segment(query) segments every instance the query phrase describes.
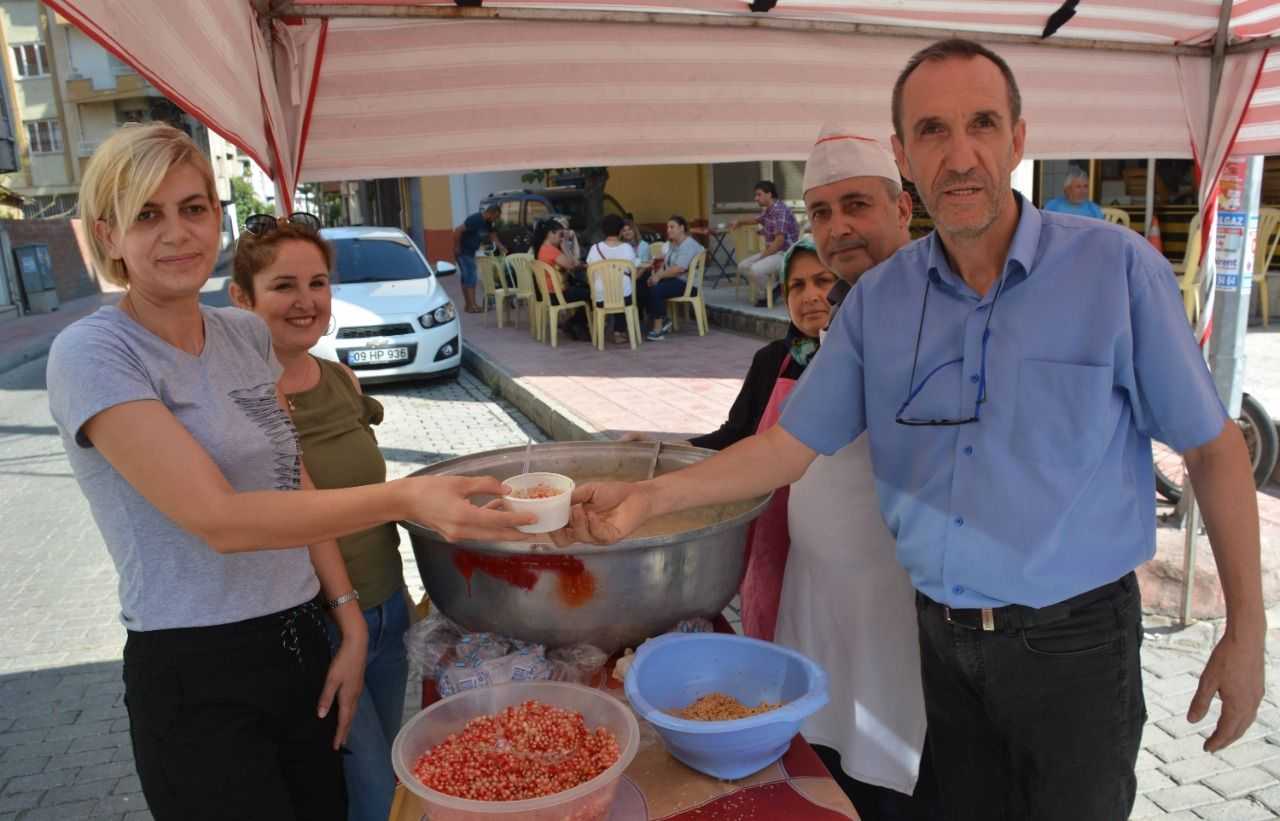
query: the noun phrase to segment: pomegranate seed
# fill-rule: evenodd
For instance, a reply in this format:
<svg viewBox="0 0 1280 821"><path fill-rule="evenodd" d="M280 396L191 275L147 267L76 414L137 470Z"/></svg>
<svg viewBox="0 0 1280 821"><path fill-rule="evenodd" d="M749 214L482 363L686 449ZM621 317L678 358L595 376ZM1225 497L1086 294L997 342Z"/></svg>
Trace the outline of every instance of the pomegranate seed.
<svg viewBox="0 0 1280 821"><path fill-rule="evenodd" d="M530 700L492 715L473 718L464 728L422 755L414 766L414 773L426 787L458 798L483 801L511 801L540 797L568 790L599 775L619 760L620 752L616 738L606 728L588 730L580 713Z"/></svg>

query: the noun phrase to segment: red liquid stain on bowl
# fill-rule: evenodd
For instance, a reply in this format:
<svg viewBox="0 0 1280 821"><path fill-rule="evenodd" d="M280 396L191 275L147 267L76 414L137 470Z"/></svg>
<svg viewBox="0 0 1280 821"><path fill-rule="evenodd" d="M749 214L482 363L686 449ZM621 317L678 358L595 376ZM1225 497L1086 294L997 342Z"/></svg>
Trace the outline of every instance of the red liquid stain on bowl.
<svg viewBox="0 0 1280 821"><path fill-rule="evenodd" d="M557 574L557 592L564 603L570 607L579 607L591 599L595 592L596 584L594 577L585 567L582 561L570 556L542 555L495 556L456 550L452 562L466 580L469 596L471 592L471 579L474 572L478 570L522 589L530 590L535 586L542 570L549 570Z"/></svg>

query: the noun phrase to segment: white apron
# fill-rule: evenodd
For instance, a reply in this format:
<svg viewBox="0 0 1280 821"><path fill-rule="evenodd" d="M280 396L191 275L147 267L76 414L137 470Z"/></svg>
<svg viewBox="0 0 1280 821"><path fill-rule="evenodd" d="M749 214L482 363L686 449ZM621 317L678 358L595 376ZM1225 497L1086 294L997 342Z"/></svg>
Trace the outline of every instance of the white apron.
<svg viewBox="0 0 1280 821"><path fill-rule="evenodd" d="M867 433L830 457L819 455L800 480L791 486L788 520L791 544L783 584L774 642L803 652L823 666L829 677L830 703L806 722L801 732L808 741L838 749L843 768L852 778L910 795L916 783L926 726L921 684L914 592L907 573L896 560L894 540L883 522L875 492Z"/></svg>

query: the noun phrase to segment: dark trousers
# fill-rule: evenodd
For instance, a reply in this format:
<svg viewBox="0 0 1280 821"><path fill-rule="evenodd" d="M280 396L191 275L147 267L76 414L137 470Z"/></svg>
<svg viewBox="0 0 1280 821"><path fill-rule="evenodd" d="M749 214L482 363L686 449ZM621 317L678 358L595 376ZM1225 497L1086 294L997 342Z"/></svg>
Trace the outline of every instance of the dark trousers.
<svg viewBox="0 0 1280 821"><path fill-rule="evenodd" d="M891 789L877 786L854 779L842 770L840 752L830 747L814 744L813 748L855 808L861 821L938 821L943 818L938 802L937 787L930 756L929 741L926 736L914 795L908 796Z"/></svg>
<svg viewBox="0 0 1280 821"><path fill-rule="evenodd" d="M152 816L158 821L345 821L347 801L340 754L332 749L338 711L335 706L324 720L315 715L331 655L320 608L309 603L271 615L226 625L128 633L124 654L125 695L137 772Z"/></svg>
<svg viewBox="0 0 1280 821"><path fill-rule="evenodd" d="M588 303L591 299L591 292L588 286L574 282L569 282L562 289L565 304L581 301ZM566 329L571 331L580 338L585 334L589 334L588 321L585 309L574 309L565 324ZM561 304L553 292L548 296L554 306Z"/></svg>
<svg viewBox="0 0 1280 821"><path fill-rule="evenodd" d="M642 297L646 306L646 318L652 320L667 320L666 300L683 294L686 286L686 280L678 278L668 278L655 283L648 284L642 292Z"/></svg>
<svg viewBox="0 0 1280 821"><path fill-rule="evenodd" d="M1136 793L1135 765L1146 715L1140 671L1141 605L1136 577L1131 573L1120 580L1048 608L1002 608L994 611L994 630L985 630L970 610L952 613L923 595L917 595L923 683L931 751L945 817L965 821L1123 821L1129 817Z"/></svg>

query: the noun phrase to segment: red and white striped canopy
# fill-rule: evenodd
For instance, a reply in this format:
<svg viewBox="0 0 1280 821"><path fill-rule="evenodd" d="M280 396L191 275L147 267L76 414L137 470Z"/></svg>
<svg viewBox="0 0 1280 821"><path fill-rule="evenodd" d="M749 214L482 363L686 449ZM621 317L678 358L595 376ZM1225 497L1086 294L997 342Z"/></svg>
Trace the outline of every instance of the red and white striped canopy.
<svg viewBox="0 0 1280 821"><path fill-rule="evenodd" d="M779 0L768 14L773 18L848 22L960 32L1041 35L1049 16L1063 4L1062 0ZM1056 36L1071 38L1140 43L1189 44L1209 42L1218 29L1221 0L1081 0L1072 19ZM537 9L737 15L749 10L747 0L509 0L483 0L485 9ZM1280 33L1280 12L1271 0L1236 0L1231 11L1231 30L1234 37L1246 40ZM408 5L442 8L454 7L454 0L418 0ZM351 6L350 0L302 0L307 6ZM405 6L404 0L362 0L365 6Z"/></svg>
<svg viewBox="0 0 1280 821"><path fill-rule="evenodd" d="M804 157L821 122L837 117L857 122L866 134L887 138L892 81L911 53L936 38L956 31L988 42L1011 63L1023 93L1029 155L1036 157L1191 157L1215 170L1231 148L1244 153L1280 153L1280 60L1240 45L1280 33L1280 0L1235 0L1229 18L1232 45L1210 129L1208 92L1211 49L1222 9L1221 0L1080 0L1075 15L1046 42L1036 42L1061 2L1048 0L780 0L768 13L750 13L747 0L485 0L483 9L458 12L452 0L309 0L224 0L215 8L202 0L45 0L50 6L98 40L214 129L245 148L290 191L297 182L553 166L723 161ZM254 7L275 8L269 50Z"/></svg>

